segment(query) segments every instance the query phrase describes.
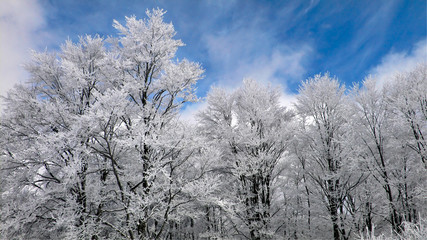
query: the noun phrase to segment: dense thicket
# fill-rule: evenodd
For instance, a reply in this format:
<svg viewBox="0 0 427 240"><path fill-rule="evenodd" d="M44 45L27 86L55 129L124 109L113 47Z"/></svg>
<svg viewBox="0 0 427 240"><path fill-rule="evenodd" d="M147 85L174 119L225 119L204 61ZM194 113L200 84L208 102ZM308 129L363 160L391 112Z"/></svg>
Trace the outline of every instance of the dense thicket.
<svg viewBox="0 0 427 240"><path fill-rule="evenodd" d="M232 91L213 87L206 98L207 107L197 115L195 124L180 122L178 113L185 102L196 101L195 85L204 73L199 64L187 60L177 61L174 53L184 44L175 38L174 26L163 22L163 10L147 11L148 19L126 18L126 26L115 21L114 26L119 32L119 37L104 39L98 36L81 37L78 43L67 41L58 53L34 53L33 62L27 65L31 78L29 84L16 86L4 99L6 108L0 122L1 197L1 239L255 239L346 239L383 234L394 236L424 236L427 200L427 64L421 64L409 72L397 74L382 87L377 86L375 79L369 78L349 89L328 74L315 76L302 83L295 104L289 109L281 105L279 88L246 79L240 88Z"/></svg>

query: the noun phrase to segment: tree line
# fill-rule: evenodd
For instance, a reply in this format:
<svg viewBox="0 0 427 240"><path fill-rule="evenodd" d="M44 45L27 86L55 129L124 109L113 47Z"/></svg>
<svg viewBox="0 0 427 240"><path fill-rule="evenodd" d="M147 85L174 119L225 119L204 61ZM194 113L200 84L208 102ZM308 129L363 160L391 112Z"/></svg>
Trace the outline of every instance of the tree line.
<svg viewBox="0 0 427 240"><path fill-rule="evenodd" d="M427 66L424 62L410 71L397 74L381 87L372 76L349 88L328 74L319 74L301 83L295 104L289 108L280 105L280 88L248 79L235 91L213 87L206 97L207 107L196 115L197 123L186 123L180 120L180 110L185 103L197 101L196 84L204 75L200 64L186 60L177 60L175 55L182 42L174 38L175 32L172 24L163 22L164 10L147 11L147 19L126 18L126 25L113 21L119 37L84 36L76 43L67 40L59 52L33 52L33 61L26 66L31 76L28 84L15 86L4 99L6 108L2 115L0 124L1 238L8 239L304 239L353 239L382 233L403 238L411 226L421 227L425 222L427 190Z"/></svg>

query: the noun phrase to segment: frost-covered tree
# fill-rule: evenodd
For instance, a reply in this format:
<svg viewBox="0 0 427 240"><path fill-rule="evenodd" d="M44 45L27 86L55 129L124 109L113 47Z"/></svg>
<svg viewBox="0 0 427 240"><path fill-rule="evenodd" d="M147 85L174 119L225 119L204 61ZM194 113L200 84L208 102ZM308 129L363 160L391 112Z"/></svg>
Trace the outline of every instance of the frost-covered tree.
<svg viewBox="0 0 427 240"><path fill-rule="evenodd" d="M399 199L405 227L423 220L418 217L425 218L425 210L427 191L426 180L427 162L427 141L426 137L427 129L427 64L423 63L418 65L410 71L397 74L389 87L388 104L392 113L392 128L393 135L397 140L401 150L398 155L400 158L400 170L398 176L400 179L398 186Z"/></svg>
<svg viewBox="0 0 427 240"><path fill-rule="evenodd" d="M387 93L376 90L375 79L368 79L364 81L363 89L357 92L355 98L354 106L357 110L355 116L353 124L361 145L366 148L362 152L361 159L367 160L366 168L385 191L385 196L388 201L386 203L389 209L389 217L393 230L400 232L400 226L402 221L402 217L397 208L396 199L393 181L393 172L397 170L395 164L396 160L393 157L395 153L392 148L392 137L390 133L387 129L391 128L390 121L390 115L389 106L386 101Z"/></svg>
<svg viewBox="0 0 427 240"><path fill-rule="evenodd" d="M306 121L306 125L300 134L305 144L305 171L316 188L312 190L318 194L318 200L317 205L323 203L327 210L333 230L333 235L334 239L348 239L352 231L351 217L352 213L351 207L352 201L352 197L351 193L359 183L363 176L355 171L353 171L353 148L346 143L348 139L347 133L349 129L348 122L348 100L344 93L345 88L340 86L337 79L332 78L327 74L325 75L317 75L303 83L295 105L298 116Z"/></svg>
<svg viewBox="0 0 427 240"><path fill-rule="evenodd" d="M310 153L305 140L307 124L307 119L303 116L297 115L293 120L293 126L292 131L293 133L289 150L289 156L290 162L282 174L286 178L286 183L281 188L286 201L284 206L287 210L284 214L286 219L288 220L284 227L286 228L287 238L307 238L309 239L315 236L319 237L321 233L324 229L318 227L319 217L318 205L314 197L313 190L317 188L310 179L309 170L310 162L308 158ZM316 232L318 228L320 231Z"/></svg>
<svg viewBox="0 0 427 240"><path fill-rule="evenodd" d="M218 205L231 217L231 222L237 235L244 236L250 239L269 239L274 237L276 233L280 232L281 223L280 214L274 215L281 210L275 200L276 194L274 186L277 181L278 168L288 144L287 128L291 115L285 108L279 105L279 91L262 85L253 80L245 80L242 87L231 94L220 88L213 88L207 98L208 106L206 110L200 113L199 118L200 129L214 148L221 149L219 163L226 170L224 174L228 176L226 192L223 201Z"/></svg>
<svg viewBox="0 0 427 240"><path fill-rule="evenodd" d="M407 146L417 153L425 168L427 169L427 139L426 135L427 129L427 64L420 64L411 71L397 74L394 79L391 86L391 92L388 100L395 116L395 120L402 123L403 127L408 133Z"/></svg>
<svg viewBox="0 0 427 240"><path fill-rule="evenodd" d="M67 231L57 223L59 218L66 217L76 222L76 226L81 224L84 219L81 213L86 207L86 175L88 160L94 156L84 151L84 144L86 140L76 136L76 122L95 100L91 94L101 77L99 72L104 60L102 41L99 37L88 37L75 46L68 41L63 47L64 58L60 61L54 54L44 53L34 53L34 62L27 67L32 75L29 86L19 86L10 92L6 100L7 108L2 117L1 128L5 134L1 137L2 145L2 174L3 186L6 191L2 191L2 231L7 235L18 237L23 233L25 238L43 238L51 234L60 234ZM68 51L73 52L74 58L66 57Z"/></svg>
<svg viewBox="0 0 427 240"><path fill-rule="evenodd" d="M399 234L403 231L404 221L411 222L417 222L420 208L422 201L420 203L420 189L425 181L423 165L417 156L422 152L422 143L417 146L417 136L421 136L423 123L419 119L409 118L421 113L418 109L408 110L408 98L423 98L414 93L415 97L402 90L405 83L400 81L399 92L392 92L389 84L378 90L376 86L375 78L366 78L361 88L355 86L353 107L355 112L352 124L355 139L354 143L359 146L359 163L363 170L370 174L368 181L370 186L366 194L371 198L363 204L369 208L364 208L365 217L364 221L367 225L369 231L372 231L373 224L380 226L388 225L383 221L389 222L394 233ZM410 108L416 108L419 104L413 104ZM420 84L418 88L422 88L422 81L418 80ZM378 189L383 190L381 195ZM380 206L388 206L385 208Z"/></svg>
<svg viewBox="0 0 427 240"><path fill-rule="evenodd" d="M179 61L175 59L175 52L183 43L174 39L175 32L172 24L163 23L164 10L147 11L148 18L140 21L134 17L127 18L125 27L115 20L114 26L120 33L119 38L110 38L108 48L104 39L98 36L82 37L78 43L66 42L59 54L46 53L34 53L34 61L26 67L32 76L29 85L15 87L5 99L8 108L2 116L0 128L1 136L2 185L1 202L2 235L10 239L16 238L39 239L58 238L103 239L107 238L136 239L145 238L158 239L168 236L173 239L177 229L191 228L194 220L198 217L197 211L189 211L189 207L204 199L215 187L207 183L198 157L200 145L194 141L194 133L177 120L177 113L184 102L196 100L194 85L203 72L198 64L185 60Z"/></svg>
<svg viewBox="0 0 427 240"><path fill-rule="evenodd" d="M14 87L4 98L5 108L0 120L0 236L6 239L276 239L349 239L361 235L372 236L393 231L394 237L422 235L426 212L427 88L427 65L422 64L411 71L399 74L380 90L373 79L367 79L350 92L328 75L317 75L302 83L293 113L279 104L280 91L251 80L243 80L243 85L231 93L221 88L212 88L207 97L207 108L198 115L198 122L193 125L179 121L179 109L187 102L196 101L195 86L204 73L198 63L176 59L176 52L183 43L176 39L173 26L163 21L164 10L147 11L147 19L141 20L127 16L124 26L115 20L113 25L120 35L105 39L97 35L81 37L78 42L66 41L58 52L33 52L33 61L25 66L30 74L29 83Z"/></svg>

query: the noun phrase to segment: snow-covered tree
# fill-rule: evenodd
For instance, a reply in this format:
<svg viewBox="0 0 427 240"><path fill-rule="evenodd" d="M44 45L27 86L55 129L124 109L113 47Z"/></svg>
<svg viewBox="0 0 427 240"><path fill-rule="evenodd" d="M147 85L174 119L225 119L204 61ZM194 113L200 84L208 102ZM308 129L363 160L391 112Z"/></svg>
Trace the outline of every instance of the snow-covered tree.
<svg viewBox="0 0 427 240"><path fill-rule="evenodd" d="M220 159L217 160L222 167L227 170L224 174L229 175L226 193L223 204L219 205L232 217L232 223L238 235L243 235L250 239L271 239L280 229L280 219L273 215L280 210L274 200L275 196L274 186L277 180L278 167L288 144L287 127L292 115L283 107L279 106L279 92L269 87L264 86L253 80L245 80L242 87L231 94L220 88L213 88L207 97L208 105L207 110L200 113L199 118L200 129L212 144L213 147L221 150Z"/></svg>
<svg viewBox="0 0 427 240"><path fill-rule="evenodd" d="M102 37L82 37L78 43L66 42L59 54L46 53L34 53L34 61L27 67L31 75L30 84L16 87L6 98L7 108L1 119L2 203L2 235L10 239L17 238L45 239L49 238L90 239L121 238L125 239L162 238L186 224L190 225L198 216L197 211L191 211L187 208L206 198L214 187L206 182L205 176L198 157L200 145L194 141L194 133L177 120L177 113L184 102L196 100L194 85L203 72L199 64L184 60L175 60L175 52L183 43L174 39L175 32L172 24L163 23L164 10L147 11L148 18L140 21L134 17L127 18L125 27L115 20L114 26L120 33L120 37L108 39L109 48Z"/></svg>
<svg viewBox="0 0 427 240"><path fill-rule="evenodd" d="M404 227L423 220L418 217L425 218L425 206L427 203L427 188L426 184L427 180L427 140L426 136L427 130L427 63L419 64L410 71L397 74L393 80L390 89L388 100L389 107L392 113L392 128L393 136L398 142L402 150L396 155L400 157L400 170L398 176L400 180L398 184L399 196L400 204L404 221Z"/></svg>
<svg viewBox="0 0 427 240"><path fill-rule="evenodd" d="M427 169L427 139L426 135L427 129L427 64L420 64L409 72L400 73L396 75L392 83L390 96L388 100L395 116L395 121L402 122L403 126L398 126L404 128L408 133L409 139L406 140L408 146L417 153L425 168Z"/></svg>
<svg viewBox="0 0 427 240"><path fill-rule="evenodd" d="M198 114L198 122L193 125L180 121L178 112L186 102L197 101L196 84L204 72L199 63L176 59L176 51L184 44L175 38L174 26L163 21L164 10L147 11L147 19L127 17L124 25L115 20L113 24L119 35L105 39L97 35L80 37L78 42L66 41L58 52L33 52L33 61L25 66L30 74L29 83L15 86L4 98L5 109L0 118L0 236L6 239L303 239L349 239L361 235L372 236L394 231L395 237L421 234L426 212L427 110L427 67L425 63L408 72L400 73L380 90L376 85L375 79L369 78L349 92L335 79L327 75L317 75L302 83L293 112L279 104L280 90L251 80L244 80L242 86L231 92L221 88L212 88L207 97L207 108Z"/></svg>
<svg viewBox="0 0 427 240"><path fill-rule="evenodd" d="M303 139L305 146L305 158L301 164L305 163L305 171L316 188L314 190L318 195L318 204L323 203L327 210L333 230L333 235L334 239L348 239L352 231L351 216L352 212L350 207L352 202L352 197L351 193L360 182L363 176L353 171L353 148L347 144L347 134L349 129L348 122L348 100L344 93L345 88L340 85L337 79L332 78L327 74L325 75L317 75L302 84L295 106L299 117L306 120L306 125L299 134Z"/></svg>
<svg viewBox="0 0 427 240"><path fill-rule="evenodd" d="M386 203L389 208L389 220L394 231L401 232L400 226L402 221L402 217L396 206L396 193L393 182L393 172L397 170L395 163L393 146L392 137L389 130L392 127L390 123L391 113L389 110L389 106L386 101L387 93L376 89L375 83L375 79L365 79L362 90L356 90L354 106L357 109L353 123L355 132L357 132L357 138L360 144L365 147L361 155L361 159L367 160L366 167L369 172L373 174L373 178L379 182L385 192L385 196L388 201Z"/></svg>
<svg viewBox="0 0 427 240"><path fill-rule="evenodd" d="M367 195L371 196L370 200L364 203L371 206L370 211L371 218L363 221L372 223L367 230L372 231L373 214L383 217L375 221L376 226L383 226L387 224L383 221L389 222L394 233L399 234L403 231L404 221L417 222L420 206L420 189L425 181L423 165L417 156L422 150L422 143L417 146L416 142L418 134L422 132L422 121L407 117L414 117L416 112L420 114L419 110L408 110L408 97L414 97L401 89L406 84L400 81L399 92L391 92L393 86L387 85L380 89L376 87L375 78L366 78L361 88L355 86L353 108L355 112L352 123L355 139L354 143L360 146L359 151L359 162L364 171L370 174L368 181L370 186ZM383 195L376 189L383 189ZM411 106L416 109L417 104ZM423 81L418 80L421 86ZM381 205L388 206L382 209Z"/></svg>

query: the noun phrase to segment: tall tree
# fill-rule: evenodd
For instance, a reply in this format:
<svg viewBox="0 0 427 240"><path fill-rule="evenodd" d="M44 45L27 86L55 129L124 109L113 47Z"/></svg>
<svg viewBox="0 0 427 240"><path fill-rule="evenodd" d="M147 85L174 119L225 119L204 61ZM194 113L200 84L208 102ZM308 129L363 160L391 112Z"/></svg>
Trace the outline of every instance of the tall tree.
<svg viewBox="0 0 427 240"><path fill-rule="evenodd" d="M19 237L35 239L58 238L82 238L87 239L120 238L131 239L148 238L157 239L165 236L180 223L193 219L198 215L184 208L202 199L214 189L205 182L203 171L193 163L197 157L199 145L193 141L192 132L177 121L177 113L184 102L196 100L194 85L203 72L199 65L187 60L179 61L174 59L177 48L183 45L181 41L173 39L175 32L172 24L163 23L164 10L147 11L148 19L138 20L134 17L126 18L126 27L114 21L114 26L120 33L121 37L109 39L111 48L105 47L105 40L97 36L81 38L79 43L66 42L60 54L34 53L34 62L27 67L32 77L30 85L18 87L7 96L7 113L2 116L1 126L2 178L2 232L7 238Z"/></svg>
<svg viewBox="0 0 427 240"><path fill-rule="evenodd" d="M395 192L393 188L393 175L394 167L392 156L391 145L392 137L387 130L391 126L389 121L390 115L389 107L386 101L386 92L379 92L376 88L374 79L368 79L364 81L363 90L359 90L355 98L355 107L357 108L356 117L353 122L358 133L357 137L361 140L361 144L366 148L364 157L370 161L367 165L368 171L373 173L373 177L378 181L384 190L389 208L389 221L391 222L393 230L399 233L401 232L401 226L402 218L397 208Z"/></svg>
<svg viewBox="0 0 427 240"><path fill-rule="evenodd" d="M426 198L427 144L427 140L426 136L427 130L427 63L421 63L408 72L403 72L397 74L388 88L390 88L387 100L390 107L392 121L392 125L391 129L394 137L400 146L401 151L396 154L400 160L398 176L400 180L398 184L398 192L403 218L406 223L416 223L420 221L419 217L422 216L424 207L427 203Z"/></svg>
<svg viewBox="0 0 427 240"><path fill-rule="evenodd" d="M403 126L399 126L406 130L410 138L407 139L407 146L417 153L425 168L427 169L427 139L426 135L427 129L427 64L420 64L409 72L400 73L396 75L392 82L390 95L388 100L394 113L395 118L397 122L402 122Z"/></svg>
<svg viewBox="0 0 427 240"><path fill-rule="evenodd" d="M356 86L353 91L354 98L353 107L355 114L352 122L355 135L355 145L361 146L358 151L360 165L370 176L369 181L370 189L366 194L373 198L365 203L369 210L389 222L394 233L401 234L404 229L404 221L417 222L419 206L419 189L425 181L423 171L422 162L417 159L422 148L422 143L417 147L415 143L417 138L412 134L422 132L422 122L407 117L415 116L415 112L421 113L417 110L408 110L408 94L400 89L405 89L405 83L401 82L398 94L392 85L385 85L382 89L378 89L374 78L365 79L361 88ZM373 204L383 203L387 207L385 212L379 207L372 208ZM372 217L364 219L371 226L368 230L372 230ZM384 189L383 194L377 193L379 188ZM384 225L380 220L376 225ZM414 109L418 104L413 104Z"/></svg>
<svg viewBox="0 0 427 240"><path fill-rule="evenodd" d="M207 109L200 114L200 128L217 149L221 149L221 160L225 167L229 169L231 192L232 200L237 202L237 206L225 206L223 207L235 217L235 229L238 233L251 239L268 239L273 237L279 230L276 224L281 220L274 218L273 213L278 210L273 201L274 191L273 187L277 174L277 167L283 156L288 144L286 130L291 114L279 105L279 92L259 84L253 80L245 80L242 87L237 90L232 94L228 94L224 89L213 88L207 97L208 105ZM241 223L236 220L240 219Z"/></svg>
<svg viewBox="0 0 427 240"><path fill-rule="evenodd" d="M362 177L351 172L352 149L346 143L346 133L348 129L347 115L348 101L344 94L345 88L340 86L337 80L327 75L317 75L303 83L300 89L300 94L297 98L296 108L298 116L307 120L307 125L303 130L304 132L303 137L308 149L307 157L306 161L308 166L307 173L319 190L320 195L327 209L332 225L334 239L348 239L352 230L352 225L347 223L347 219L350 212L347 207L351 198L351 192L359 183Z"/></svg>

